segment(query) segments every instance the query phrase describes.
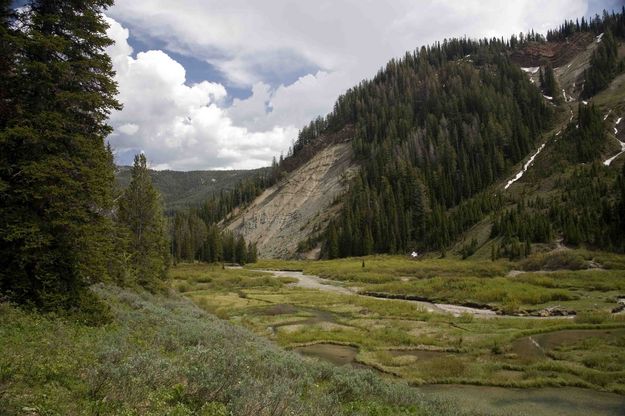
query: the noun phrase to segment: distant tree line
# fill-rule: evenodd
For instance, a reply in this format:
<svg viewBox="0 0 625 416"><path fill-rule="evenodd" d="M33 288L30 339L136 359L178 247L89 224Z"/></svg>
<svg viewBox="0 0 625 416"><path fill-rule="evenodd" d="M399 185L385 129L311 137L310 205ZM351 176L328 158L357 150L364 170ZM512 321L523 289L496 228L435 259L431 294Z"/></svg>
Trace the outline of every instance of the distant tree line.
<svg viewBox="0 0 625 416"><path fill-rule="evenodd" d="M207 222L200 216L201 212L195 209L176 212L171 221L172 253L174 261L228 262L241 264L257 262L257 248L255 243L246 244L242 235L235 236L230 230L222 230L215 222Z"/></svg>
<svg viewBox="0 0 625 416"><path fill-rule="evenodd" d="M612 34L611 29L606 29L597 48L593 53L590 60L590 66L584 73L584 88L581 94L582 98L589 98L607 87L614 77L623 70L624 63L618 57L617 43Z"/></svg>
<svg viewBox="0 0 625 416"><path fill-rule="evenodd" d="M582 245L594 248L621 252L625 252L625 167L615 175L612 170L604 168L599 161L595 161L590 165L582 165L576 168L572 174L561 183L563 191L547 199L521 200L516 207L497 214L492 230L491 237L497 239L498 243L494 249L493 258L506 257L513 259L521 258L530 253L531 243L548 243L556 236L561 236L564 244L575 246Z"/></svg>
<svg viewBox="0 0 625 416"><path fill-rule="evenodd" d="M539 83L544 94L552 98L552 102L556 104L560 103L562 100L560 88L558 84L552 67L550 63L546 63L544 69L541 67L539 70Z"/></svg>
<svg viewBox="0 0 625 416"><path fill-rule="evenodd" d="M573 34L581 32L590 32L597 35L610 30L614 35L625 39L625 6L623 6L620 13L604 11L602 15L596 15L589 19L582 18L575 21L571 20L566 21L557 28L547 31L546 41L560 41L565 40Z"/></svg>

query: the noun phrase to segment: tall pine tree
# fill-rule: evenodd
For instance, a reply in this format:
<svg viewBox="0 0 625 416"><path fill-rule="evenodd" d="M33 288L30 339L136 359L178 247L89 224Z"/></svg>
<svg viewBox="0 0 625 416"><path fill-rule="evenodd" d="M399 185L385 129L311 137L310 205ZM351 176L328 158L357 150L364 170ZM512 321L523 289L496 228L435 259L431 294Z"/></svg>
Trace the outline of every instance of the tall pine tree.
<svg viewBox="0 0 625 416"><path fill-rule="evenodd" d="M110 152L105 148L104 139L112 131L106 123L111 110L120 108L115 96L117 92L110 60L104 49L113 42L104 34L107 27L102 14L113 0L55 1L36 0L20 15L21 30L7 34L6 1L2 6L2 46L8 41L12 48L12 58L2 71L11 73L11 77L2 81L12 99L9 117L2 121L0 138L0 291L14 301L31 304L42 309L72 308L80 301L88 284L105 279L110 274L113 229L110 215L112 208L113 171Z"/></svg>

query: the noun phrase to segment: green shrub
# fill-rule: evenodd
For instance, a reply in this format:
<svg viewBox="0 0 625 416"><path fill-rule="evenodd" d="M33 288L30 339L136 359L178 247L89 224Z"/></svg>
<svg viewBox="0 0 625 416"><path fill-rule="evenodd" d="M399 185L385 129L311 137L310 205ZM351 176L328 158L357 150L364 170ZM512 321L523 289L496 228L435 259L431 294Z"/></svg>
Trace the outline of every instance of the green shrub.
<svg viewBox="0 0 625 416"><path fill-rule="evenodd" d="M394 409L383 414L425 413L427 402L404 384L386 381L371 372L356 371L304 360L296 354L282 350L272 343L206 313L188 301L177 296L151 295L101 285L94 288L97 299L110 308L113 319L110 325L94 327L75 321L42 316L0 304L0 388L0 413L10 415L23 414L25 408L37 409L38 414L78 415L83 413L106 415L128 414L221 416L228 415L291 416L352 414L347 410L350 402L363 401L365 408ZM453 414L448 410L428 414Z"/></svg>
<svg viewBox="0 0 625 416"><path fill-rule="evenodd" d="M547 270L561 270L565 269L570 270L579 270L588 268L588 264L584 259L582 255L570 250L562 250L553 252L532 254L531 256L519 263L522 270L530 271Z"/></svg>

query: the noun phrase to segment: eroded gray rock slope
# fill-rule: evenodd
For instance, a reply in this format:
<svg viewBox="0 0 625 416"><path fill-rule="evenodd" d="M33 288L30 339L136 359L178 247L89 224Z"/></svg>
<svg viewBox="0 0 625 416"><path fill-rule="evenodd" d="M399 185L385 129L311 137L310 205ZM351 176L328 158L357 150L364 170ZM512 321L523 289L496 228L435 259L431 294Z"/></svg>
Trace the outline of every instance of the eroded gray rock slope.
<svg viewBox="0 0 625 416"><path fill-rule="evenodd" d="M260 258L292 258L298 256L297 247L299 242L317 234L326 228L328 221L338 210L341 202L337 200L344 192L349 178L358 170L353 161L351 143L344 142L327 147L319 152L306 163L291 173L278 184L266 190L249 206L236 214L234 219L228 224L227 228L243 235L246 240L257 243ZM319 257L319 246L309 252L299 256L314 258Z"/></svg>

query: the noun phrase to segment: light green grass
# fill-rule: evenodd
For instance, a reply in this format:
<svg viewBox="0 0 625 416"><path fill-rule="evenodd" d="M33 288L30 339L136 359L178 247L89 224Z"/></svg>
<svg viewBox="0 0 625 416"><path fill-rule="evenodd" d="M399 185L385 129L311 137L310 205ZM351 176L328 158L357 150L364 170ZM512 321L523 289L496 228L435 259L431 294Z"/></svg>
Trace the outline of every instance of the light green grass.
<svg viewBox="0 0 625 416"><path fill-rule="evenodd" d="M303 270L306 274L316 274L362 290L418 295L452 303L475 302L491 304L503 310L538 309L549 306L573 308L581 312L577 319L529 319L510 317L483 319L465 314L457 317L448 314L427 312L416 302L325 292L288 286L243 288L246 297L242 300L236 293L222 294L208 290L189 293L190 297L207 309L216 308L225 312L223 316L287 348L325 342L358 346L357 360L385 372L396 375L413 383L464 383L522 387L557 386L580 386L617 392L625 391L625 382L618 377L606 383L610 370L597 365L597 360L613 358L618 339L604 340L584 353L579 351L563 356L562 364L554 365L549 357L536 361L516 357L511 348L516 339L532 335L566 329L625 328L625 317L609 315L609 310L616 305L616 295L624 290L622 269L564 271L520 274L508 277L509 271L521 268L517 263L446 259L413 260L397 256L374 256L369 257L313 262L260 261L248 268ZM393 356L391 350L408 350L434 348L454 352L451 359L424 360L411 358L407 355ZM623 256L579 251L584 260L608 260L618 268ZM621 361L620 356L614 359L617 367ZM605 354L599 345L606 343Z"/></svg>

